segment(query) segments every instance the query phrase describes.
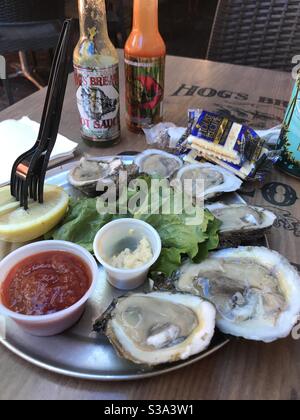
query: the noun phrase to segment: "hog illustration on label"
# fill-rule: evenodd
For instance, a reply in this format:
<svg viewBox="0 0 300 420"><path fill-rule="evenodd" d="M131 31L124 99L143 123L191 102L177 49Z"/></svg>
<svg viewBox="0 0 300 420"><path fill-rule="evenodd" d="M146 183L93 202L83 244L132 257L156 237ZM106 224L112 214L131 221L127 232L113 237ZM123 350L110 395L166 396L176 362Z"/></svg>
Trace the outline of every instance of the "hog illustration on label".
<svg viewBox="0 0 300 420"><path fill-rule="evenodd" d="M83 88L81 93L82 95L82 101L84 109L89 118L99 121L106 115L116 111L118 104L118 99L109 98L104 92L104 91L98 88L93 88L85 89Z"/></svg>

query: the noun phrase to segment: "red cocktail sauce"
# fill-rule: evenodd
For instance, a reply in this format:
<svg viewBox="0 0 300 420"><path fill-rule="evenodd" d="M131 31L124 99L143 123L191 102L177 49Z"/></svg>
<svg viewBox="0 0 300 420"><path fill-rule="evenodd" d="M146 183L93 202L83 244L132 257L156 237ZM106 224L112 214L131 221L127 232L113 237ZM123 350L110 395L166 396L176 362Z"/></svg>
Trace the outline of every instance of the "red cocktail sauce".
<svg viewBox="0 0 300 420"><path fill-rule="evenodd" d="M1 289L1 301L7 308L16 313L31 316L36 316L53 314L68 308L75 304L84 296L91 286L92 278L91 270L81 258L67 252L57 251L51 251L34 255L20 262L12 269L3 283Z"/></svg>

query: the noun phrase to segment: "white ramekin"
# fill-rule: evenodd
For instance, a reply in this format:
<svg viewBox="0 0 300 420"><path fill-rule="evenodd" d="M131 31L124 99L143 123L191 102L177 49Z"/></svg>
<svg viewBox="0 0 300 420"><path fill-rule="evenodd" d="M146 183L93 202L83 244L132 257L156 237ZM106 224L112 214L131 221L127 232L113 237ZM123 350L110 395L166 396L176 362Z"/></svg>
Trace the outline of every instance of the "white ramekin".
<svg viewBox="0 0 300 420"><path fill-rule="evenodd" d="M76 256L85 262L91 271L92 281L90 288L86 293L77 303L66 309L58 312L54 314L38 316L28 316L16 313L10 310L2 304L0 295L0 314L13 320L26 332L32 335L44 337L57 335L68 329L72 326L79 320L83 313L87 302L93 293L98 277L99 271L97 263L91 254L82 247L69 242L61 241L43 241L27 245L15 251L0 262L0 287L13 267L14 267L23 260L31 256L41 253L51 251L64 251Z"/></svg>
<svg viewBox="0 0 300 420"><path fill-rule="evenodd" d="M121 290L132 290L141 286L146 280L150 269L156 262L161 254L162 246L161 239L157 231L150 225L140 220L127 218L128 219L119 219L104 226L97 234L94 241L94 254L106 271L110 284L114 287ZM140 240L144 237L148 239L152 247L153 257L147 264L135 269L118 269L112 266L107 262L115 255L114 250L118 243L130 235L130 232Z"/></svg>

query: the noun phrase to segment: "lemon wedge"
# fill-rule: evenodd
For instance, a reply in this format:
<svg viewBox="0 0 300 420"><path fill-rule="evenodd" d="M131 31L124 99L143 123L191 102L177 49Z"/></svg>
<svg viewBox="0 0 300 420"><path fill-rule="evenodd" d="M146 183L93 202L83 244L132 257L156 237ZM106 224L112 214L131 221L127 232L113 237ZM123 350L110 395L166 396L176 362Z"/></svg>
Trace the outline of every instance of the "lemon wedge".
<svg viewBox="0 0 300 420"><path fill-rule="evenodd" d="M12 243L27 242L34 240L44 235L56 226L62 219L66 213L69 203L69 196L61 187L46 185L44 195L44 203L42 204L30 200L28 210L24 210L10 193L10 186L0 188L0 240Z"/></svg>

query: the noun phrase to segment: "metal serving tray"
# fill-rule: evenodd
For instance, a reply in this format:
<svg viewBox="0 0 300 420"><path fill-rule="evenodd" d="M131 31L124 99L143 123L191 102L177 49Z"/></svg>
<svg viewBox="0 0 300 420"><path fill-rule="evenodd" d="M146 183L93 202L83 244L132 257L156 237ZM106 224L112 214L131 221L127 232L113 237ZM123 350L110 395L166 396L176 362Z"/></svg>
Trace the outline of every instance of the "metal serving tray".
<svg viewBox="0 0 300 420"><path fill-rule="evenodd" d="M6 319L6 337L0 340L5 347L26 361L41 368L67 376L91 380L104 381L116 381L133 380L147 378L178 370L201 360L219 350L229 342L228 337L217 331L209 348L204 352L187 360L173 364L164 365L153 368L143 368L118 357L107 339L92 332L93 323L109 305L114 298L123 294L110 286L106 280L104 270L99 266L99 278L98 287L89 303L82 319L75 327L61 335L49 338L40 338L27 335L12 320ZM76 163L71 163L49 171L46 183L62 186L72 197L80 196L79 192L72 188L68 181L68 173ZM245 203L238 195L233 194L226 197L228 203ZM124 162L129 164L133 162L133 157L123 156Z"/></svg>

